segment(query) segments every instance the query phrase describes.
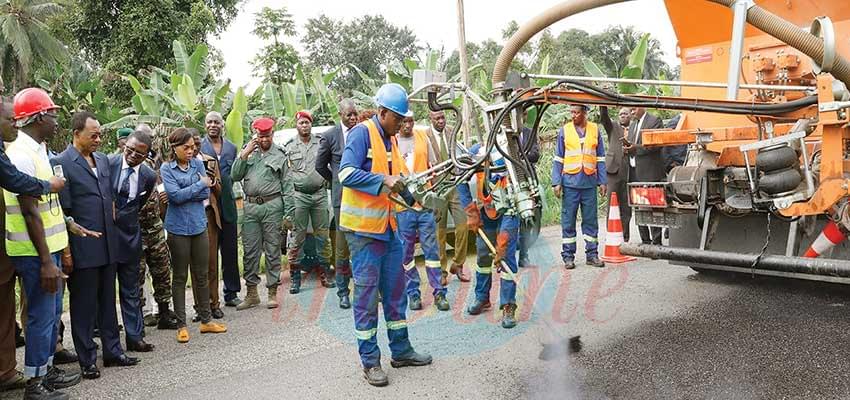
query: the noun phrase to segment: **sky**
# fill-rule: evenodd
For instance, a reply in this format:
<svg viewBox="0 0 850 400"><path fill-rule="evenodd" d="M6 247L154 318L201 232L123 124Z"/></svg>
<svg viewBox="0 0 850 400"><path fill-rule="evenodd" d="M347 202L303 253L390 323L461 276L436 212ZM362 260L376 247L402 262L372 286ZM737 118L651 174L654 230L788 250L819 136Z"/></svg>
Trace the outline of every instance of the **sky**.
<svg viewBox="0 0 850 400"><path fill-rule="evenodd" d="M366 14L381 15L398 26L406 26L415 33L421 44L427 43L435 48L445 48L448 55L458 47L457 10L457 0L362 0L358 1L340 0L281 1L265 0L246 0L240 13L226 31L212 40L212 44L223 52L226 64L223 75L230 78L233 84L253 88L259 85L260 79L252 76L250 61L265 43L252 35L254 14L264 7L278 8L284 5L293 16L300 36L307 19L323 14L336 19L353 20ZM675 55L676 39L662 0L643 0L604 7L562 20L551 27L554 34L573 28L579 28L595 34L612 25L632 25L641 31L648 32L661 42L666 61L672 65L678 65L678 60ZM491 38L502 44L501 31L511 20L516 20L520 25L563 0L526 0L522 2L503 0L465 0L465 17L466 41L478 42ZM301 44L293 43L299 51Z"/></svg>

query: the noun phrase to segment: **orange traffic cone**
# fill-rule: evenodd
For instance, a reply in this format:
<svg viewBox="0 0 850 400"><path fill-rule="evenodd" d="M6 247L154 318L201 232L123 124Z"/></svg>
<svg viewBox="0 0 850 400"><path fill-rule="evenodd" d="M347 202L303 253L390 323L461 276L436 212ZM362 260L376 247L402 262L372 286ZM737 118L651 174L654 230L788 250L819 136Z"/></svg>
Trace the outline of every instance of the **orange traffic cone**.
<svg viewBox="0 0 850 400"><path fill-rule="evenodd" d="M618 198L615 192L612 192L609 207L607 230L605 244L604 255L601 257L603 261L611 263L623 263L636 260L636 257L626 256L622 255L619 250L619 246L624 243L623 228L621 221Z"/></svg>
<svg viewBox="0 0 850 400"><path fill-rule="evenodd" d="M846 236L833 221L829 221L821 233L810 246L803 256L807 258L816 258L823 254L846 239Z"/></svg>

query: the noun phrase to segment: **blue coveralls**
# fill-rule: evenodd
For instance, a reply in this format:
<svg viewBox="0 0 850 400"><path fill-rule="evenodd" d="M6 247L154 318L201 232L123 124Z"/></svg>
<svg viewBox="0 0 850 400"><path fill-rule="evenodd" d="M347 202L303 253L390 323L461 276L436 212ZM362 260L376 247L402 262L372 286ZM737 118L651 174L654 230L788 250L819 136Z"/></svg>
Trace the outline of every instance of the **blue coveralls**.
<svg viewBox="0 0 850 400"><path fill-rule="evenodd" d="M480 204L480 198L478 207L482 224L482 229L494 248L498 246L499 236L505 237L508 244L503 258L511 271L516 274L518 270L517 259L519 232L519 218L515 215L509 215L498 212L494 218L490 218L485 210L484 204ZM477 232L475 231L477 255L475 289L476 301L489 301L489 295L492 284L492 277L494 257L490 249ZM500 306L516 303L516 284L507 273L502 272L500 276ZM464 208L471 202L471 193L466 185L458 187L459 198ZM475 145L470 148L470 152L474 154L478 152L480 145ZM503 177L498 180L508 179ZM481 185L482 181L476 184Z"/></svg>
<svg viewBox="0 0 850 400"><path fill-rule="evenodd" d="M402 264L403 250L399 235L388 225L387 231L380 234L346 231L346 237L350 250L352 265L352 276L354 283L353 307L355 330L361 362L365 369L380 365L380 352L376 337L378 321L378 296L381 295L392 359L402 359L412 353L413 349L409 341L406 317L407 298L405 294L405 281ZM349 131L341 162L339 176L341 184L345 187L378 196L382 188L383 176L371 173L370 141L368 130L364 125L358 124ZM391 149L391 141L386 137L376 115L373 120L383 138L386 149Z"/></svg>
<svg viewBox="0 0 850 400"><path fill-rule="evenodd" d="M417 235L424 255L428 280L435 297L439 294L446 295L447 289L440 283L441 273L441 267L436 234L437 226L433 211L426 211L419 212L408 209L397 214L398 229L403 245L403 264L407 283L406 288L407 296L414 298L421 298L420 292L421 278L415 266L414 252Z"/></svg>
<svg viewBox="0 0 850 400"><path fill-rule="evenodd" d="M604 161L605 157L604 140L602 129L598 129L597 150L597 169L595 174L589 176L582 170L575 174L568 174L563 172L564 142L564 127L558 130L555 156L552 167L552 186L562 185L561 225L562 229L562 251L561 255L564 262L573 262L577 247L577 241L576 220L579 207L581 208L582 224L582 231L585 242L585 250L587 259L598 258L598 250L597 186L607 184L607 175ZM575 127L583 144L585 134L585 129Z"/></svg>

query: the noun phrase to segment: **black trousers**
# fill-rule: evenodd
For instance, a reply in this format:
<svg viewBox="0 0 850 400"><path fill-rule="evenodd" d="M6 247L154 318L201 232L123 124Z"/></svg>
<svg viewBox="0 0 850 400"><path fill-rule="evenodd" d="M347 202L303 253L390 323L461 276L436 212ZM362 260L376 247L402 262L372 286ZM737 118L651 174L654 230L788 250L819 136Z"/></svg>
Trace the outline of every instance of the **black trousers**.
<svg viewBox="0 0 850 400"><path fill-rule="evenodd" d="M125 353L120 344L118 324L115 304L116 296L115 284L116 280L116 264L112 264L98 267L81 269L75 269L70 276L68 283L70 295L70 311L72 335L75 348L79 357L79 362L82 367L96 364L97 350L92 336L96 323L99 328L104 360L116 359Z"/></svg>
<svg viewBox="0 0 850 400"><path fill-rule="evenodd" d="M224 285L224 300L228 301L236 298L241 290L241 283L238 265L238 255L237 244L238 236L236 223L227 223L222 220L222 228L219 235L219 246L221 257L221 264L222 278Z"/></svg>

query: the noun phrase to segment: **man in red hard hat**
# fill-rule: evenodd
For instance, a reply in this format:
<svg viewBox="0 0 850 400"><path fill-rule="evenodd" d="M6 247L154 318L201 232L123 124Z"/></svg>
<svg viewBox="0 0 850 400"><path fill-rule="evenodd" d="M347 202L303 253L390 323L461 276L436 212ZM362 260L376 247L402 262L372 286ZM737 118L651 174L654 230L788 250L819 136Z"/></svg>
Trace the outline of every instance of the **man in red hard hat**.
<svg viewBox="0 0 850 400"><path fill-rule="evenodd" d="M285 175L286 156L282 149L275 145L272 140L275 122L272 118L258 118L251 124L255 135L240 153L234 162L231 174L233 181L242 181L245 201L242 228L244 279L247 290L245 300L237 306L237 310L245 310L261 304L257 288L260 282L259 274L261 256L265 253L266 265L266 286L268 290L267 308L278 308L277 289L279 285L281 261L280 254L281 228L284 212L283 179Z"/></svg>

